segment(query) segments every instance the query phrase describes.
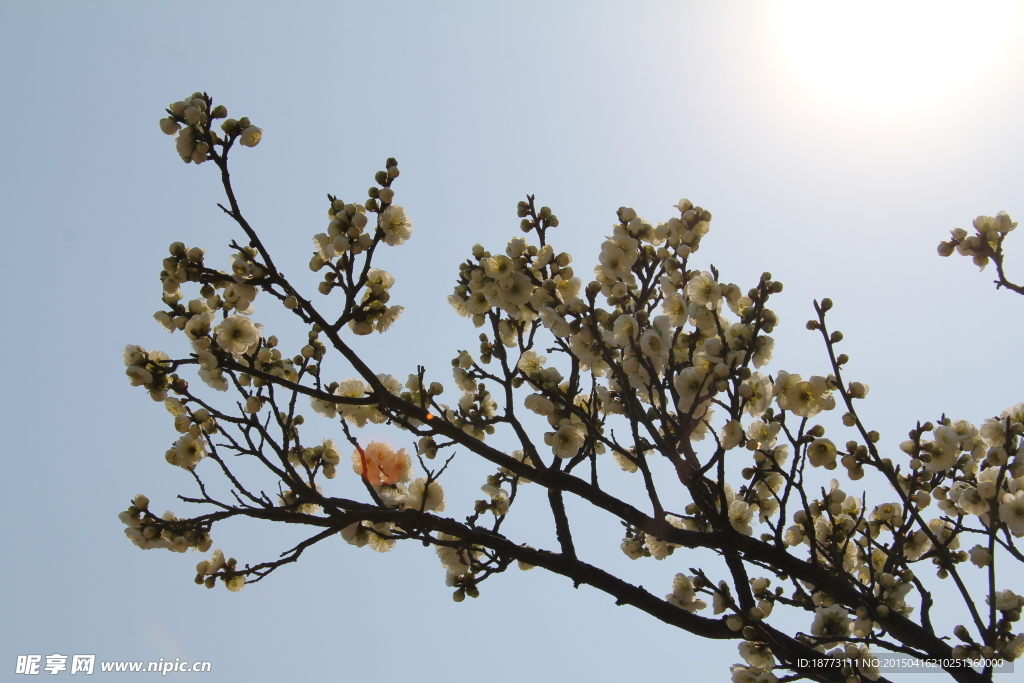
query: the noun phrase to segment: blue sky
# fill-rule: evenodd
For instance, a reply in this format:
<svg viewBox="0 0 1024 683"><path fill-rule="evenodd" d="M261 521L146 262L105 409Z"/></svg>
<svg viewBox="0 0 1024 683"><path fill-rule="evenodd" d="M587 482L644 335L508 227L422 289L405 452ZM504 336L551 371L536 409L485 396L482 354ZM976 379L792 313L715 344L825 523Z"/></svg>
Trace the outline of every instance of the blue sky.
<svg viewBox="0 0 1024 683"><path fill-rule="evenodd" d="M815 297L834 299L833 323L845 332L851 377L871 384L865 414L892 450L914 422L946 413L978 422L1022 399L1015 342L1023 331L1014 296L992 291L992 273L934 255L937 242L978 214L1021 213L1023 54L1018 40L1024 12L1008 3L809 6L801 3L313 3L215 3L197 7L119 2L41 2L0 4L0 76L5 152L0 159L0 263L7 362L0 368L7 477L0 524L7 546L0 626L0 666L13 667L16 654L96 654L99 660L209 659L216 680L266 681L301 675L363 681L386 672L433 682L479 670L495 681L585 679L604 681L646 675L724 680L736 645L702 642L541 571L510 574L485 583L481 599L454 605L433 552L410 546L381 557L339 542L315 548L303 561L238 594L191 585L196 556L137 550L125 540L116 515L137 492L147 493L156 508L188 512L173 496L192 492L188 475L162 461L175 432L165 411L127 383L120 355L126 342L183 354L181 337L168 337L150 318L159 305L158 271L168 243L177 239L223 256L235 232L219 210L215 168L183 166L156 124L167 104L199 89L265 129L260 147L234 155L234 175L243 206L285 272L311 287L309 238L326 227L326 193L359 200L388 155L401 162L397 198L416 224L414 238L379 264L397 277L392 299L408 308L392 332L359 346L377 369L403 377L419 364L450 385L449 360L460 348L474 349L477 332L446 305L458 265L476 241L497 249L519 233L514 205L529 192L559 215L556 246L574 253L577 273L587 274L620 205L662 222L682 196L712 210L715 219L697 260L747 289L765 269L785 283L772 372L824 373L825 351L803 326ZM634 582L669 593L672 575L702 561L699 556L631 563L618 550L618 525L573 505L589 556ZM301 539L292 530L240 524L217 530L215 544L244 562L263 562ZM487 469L467 461L449 486L452 516L466 515ZM546 517L531 519L524 503L517 529L547 543ZM281 340L297 342L302 330L274 327ZM256 303L269 328L282 318Z"/></svg>

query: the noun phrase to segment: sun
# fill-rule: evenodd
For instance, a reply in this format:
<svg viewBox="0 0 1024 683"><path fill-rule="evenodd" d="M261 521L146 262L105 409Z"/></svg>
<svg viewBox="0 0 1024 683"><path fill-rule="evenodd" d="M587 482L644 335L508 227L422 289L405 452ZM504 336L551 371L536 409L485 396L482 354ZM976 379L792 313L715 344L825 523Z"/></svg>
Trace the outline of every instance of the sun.
<svg viewBox="0 0 1024 683"><path fill-rule="evenodd" d="M786 70L793 75L801 88L813 90L815 96L829 99L842 106L886 111L933 106L1000 68L1000 58L1013 47L1024 16L1019 4L1011 2L950 3L938 2L896 2L793 2L776 5L774 32Z"/></svg>

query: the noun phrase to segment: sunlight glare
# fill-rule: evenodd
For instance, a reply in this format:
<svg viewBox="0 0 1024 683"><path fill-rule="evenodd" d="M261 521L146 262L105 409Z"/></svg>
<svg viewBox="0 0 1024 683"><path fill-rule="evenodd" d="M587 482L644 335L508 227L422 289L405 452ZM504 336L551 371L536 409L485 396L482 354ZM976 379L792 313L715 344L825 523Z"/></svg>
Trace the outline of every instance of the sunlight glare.
<svg viewBox="0 0 1024 683"><path fill-rule="evenodd" d="M928 106L953 96L1000 65L998 59L1008 51L1016 37L1010 30L1019 27L1022 14L1019 4L999 2L959 3L927 2L791 2L778 7L776 33L787 69L819 97L825 97L843 106L889 111Z"/></svg>

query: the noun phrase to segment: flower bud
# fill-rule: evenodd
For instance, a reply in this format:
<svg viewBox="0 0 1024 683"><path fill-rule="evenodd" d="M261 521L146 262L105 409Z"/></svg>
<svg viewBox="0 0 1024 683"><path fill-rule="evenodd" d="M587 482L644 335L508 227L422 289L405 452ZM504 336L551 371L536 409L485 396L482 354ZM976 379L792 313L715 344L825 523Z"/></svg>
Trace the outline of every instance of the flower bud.
<svg viewBox="0 0 1024 683"><path fill-rule="evenodd" d="M255 126L249 126L244 129L240 135L239 140L243 146L254 147L261 141L263 132L261 129Z"/></svg>
<svg viewBox="0 0 1024 683"><path fill-rule="evenodd" d="M160 119L160 127L163 132L168 135L173 135L177 133L181 126L173 119L168 117Z"/></svg>
<svg viewBox="0 0 1024 683"><path fill-rule="evenodd" d="M862 399L866 397L869 391L869 384L858 382L851 382L849 386L849 393L852 398Z"/></svg>

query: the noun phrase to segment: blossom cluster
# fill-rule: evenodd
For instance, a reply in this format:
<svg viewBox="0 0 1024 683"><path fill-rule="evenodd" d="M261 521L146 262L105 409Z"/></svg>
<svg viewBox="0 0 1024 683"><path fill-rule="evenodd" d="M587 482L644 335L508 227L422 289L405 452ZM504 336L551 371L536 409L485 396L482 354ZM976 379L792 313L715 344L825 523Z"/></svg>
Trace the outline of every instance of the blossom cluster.
<svg viewBox="0 0 1024 683"><path fill-rule="evenodd" d="M245 576L233 572L238 564L234 557L225 559L222 550L216 549L210 559L201 561L196 566L196 576L195 583L203 585L207 588L213 588L216 584L216 580L219 576L227 589L233 592L241 591L245 584Z"/></svg>
<svg viewBox="0 0 1024 683"><path fill-rule="evenodd" d="M385 442L370 442L364 448L357 444L352 456L353 471L367 482L374 490L382 505L392 508L417 510L421 512L442 512L445 508L445 496L442 486L432 477L420 477L413 480L413 470L411 460L405 449L395 449ZM358 547L367 545L376 552L386 552L392 549L396 542L394 535L398 527L392 522L356 522L342 529L341 536L347 542Z"/></svg>
<svg viewBox="0 0 1024 683"><path fill-rule="evenodd" d="M951 576L966 595L967 572L988 571L989 622L956 627L954 655L1024 655L1024 635L1016 632L1024 597L995 585L997 553L1024 535L1024 403L978 424L944 417L912 428L895 459L882 456L879 434L864 427L854 403L868 396L868 384L843 378L849 357L836 351L844 335L825 326L831 299L815 302L816 317L806 327L824 338L830 365L820 374L768 373L779 318L767 305L784 287L767 271L747 290L691 263L711 227L711 212L682 198L667 222L648 222L629 207L619 207L593 268L580 268L549 239L560 219L529 197L516 208L525 234L492 251L477 243L459 269L449 304L479 330L479 349L459 349L451 363L455 399L421 367L406 379L370 372L342 338L389 330L404 309L391 301L396 277L375 265L374 258L412 239L413 225L405 208L394 203L398 163L389 158L361 203L329 196L327 228L314 236L309 269L319 274L318 291L341 309L328 317L281 275L237 207L227 176L227 154L234 142L254 147L263 135L248 119L235 120L201 92L172 104L161 124L186 162L213 161L222 171L234 218L247 234L222 272L209 266L204 249L173 242L159 272L164 308L153 316L167 331L185 335L191 352L180 360L130 344L123 353L128 380L165 404L177 432L165 460L189 472L218 514L263 517L316 526L318 534L383 553L409 538L434 547L456 601L478 596L480 582L536 555L511 552L500 527L516 503L520 485L540 480L548 490L562 552L550 562L575 563L562 492L598 500L626 526L620 548L628 558L665 561L692 538L725 555L733 584L700 567L674 576L664 602L736 638L742 663L731 667L732 681L772 683L780 669L792 667L792 648L774 650L766 622L780 609L804 610L806 628L791 643L858 663L849 674L876 680L868 643L896 633L891 626L929 610L919 563L930 563L940 580ZM143 548L210 550L210 520L153 516L143 495L120 515L132 542ZM448 503L440 478L463 450L495 463L465 524L438 516ZM1005 213L974 220L975 235L956 229L938 252L970 256L981 268L994 259L1002 277L1002 240L1016 225ZM309 339L293 357L251 317L260 291L304 322ZM242 569L219 550L196 566L196 583L213 587L218 579L233 591L297 557L301 547L277 561ZM224 454L257 458L277 478L276 500L243 482ZM179 373L191 364L209 389L238 391L235 414L199 397ZM607 493L607 470L630 474L649 499L636 507ZM408 449L359 437L353 430L387 424L412 435ZM213 500L200 477L220 466L239 505ZM329 383L320 374L330 346L339 351L356 376ZM308 439L300 409L308 398L311 410L333 422L329 438ZM826 434L827 413L838 409L852 439ZM501 430L516 435L516 450L481 443ZM818 576L813 582L772 563L781 556ZM890 486L859 491L849 485L870 473ZM335 480L348 441L354 477ZM371 505L333 494L348 485L369 496ZM733 560L771 574L749 579ZM654 461L667 460L676 476L665 481ZM454 453L435 471L427 466L447 449ZM811 486L837 473L817 494ZM542 426L532 439L530 420Z"/></svg>
<svg viewBox="0 0 1024 683"><path fill-rule="evenodd" d="M353 470L371 486L386 506L425 511L443 511L445 507L445 499L443 490L440 484L426 477L421 477L413 480L412 461L406 449L395 449L388 444L374 441L362 448L357 444L352 456Z"/></svg>
<svg viewBox="0 0 1024 683"><path fill-rule="evenodd" d="M995 216L978 215L973 222L975 233L971 235L961 227L951 230L951 240L941 242L938 246L938 254L946 258L955 252L961 255L971 257L974 264L983 270L993 257L1001 256L1002 242L1006 235L1017 227L1017 222L1013 222L1007 212L1000 212Z"/></svg>
<svg viewBox="0 0 1024 683"><path fill-rule="evenodd" d="M244 146L255 147L262 138L262 130L252 124L246 116L239 120L227 118L227 109L222 105L212 106L212 100L204 93L196 92L189 96L173 103L167 109L167 117L160 119L160 128L166 135L176 135L176 151L185 163L201 164L211 158L213 145L223 145L227 147L236 140ZM225 119L220 126L227 138L222 138L216 131L211 129L211 121L217 119Z"/></svg>
<svg viewBox="0 0 1024 683"><path fill-rule="evenodd" d="M206 268L204 250L198 247L187 248L182 242L174 242L169 246L170 256L164 259L160 276L163 284L163 301L168 308L156 312L153 317L169 332L181 331L190 341L200 369L199 376L206 384L220 391L227 391L228 383L221 366L221 360L232 359L248 363L243 357L261 352L256 361L257 368L282 377L296 377L292 359L285 358L262 336L262 326L247 317L254 312L253 303L259 290L256 285L266 274L265 268L257 261L258 251L249 246L232 255L231 273ZM182 303L184 296L180 287L187 282L201 283L200 297ZM218 313L223 316L218 324Z"/></svg>
<svg viewBox="0 0 1024 683"><path fill-rule="evenodd" d="M397 161L389 157L385 170L378 173L375 179L379 186L370 188L366 203L348 203L332 196L328 214L329 221L326 233L318 233L313 240L315 251L309 263L310 269L315 272L327 269L318 289L324 296L339 288L346 294L348 310L346 316L350 329L357 335L367 335L374 331L383 332L391 326L404 310L402 306L389 306L390 290L396 280L385 271L369 267L370 260L377 245L382 242L390 246L399 246L412 237L413 225L403 207L393 204L394 194L391 183L399 174ZM356 260L361 254L364 258L366 267L360 271L356 269ZM368 232L369 214L376 214L372 228ZM362 295L357 306L351 306L361 290ZM286 300L286 306L293 307L298 302Z"/></svg>
<svg viewBox="0 0 1024 683"><path fill-rule="evenodd" d="M745 297L737 286L719 283L717 273L686 271L680 226L693 228L687 238L707 234L707 222L695 219L696 211L684 199L680 218L654 228L625 208L602 250L595 281L581 293L567 254L556 255L550 245L535 247L518 238L511 241L503 254L494 255L478 245L460 269L460 281L449 301L456 310L479 326L495 320L495 343L520 350L518 362L508 364L517 383L535 390L522 403L528 410L547 418L553 429L544 438L554 456L564 459L604 452L607 443L623 470L638 472L642 451L616 448L602 433L596 416L627 415L634 411L628 396L661 410L670 420L689 421L689 440L701 440L711 429L713 404L729 407L730 418L715 435L721 450L745 446L754 458L743 474L751 481L739 494L726 482L717 482L729 525L738 533L752 536L754 522L767 523L779 510L781 492L789 476L790 445L776 443L785 413L807 421L836 408L840 389L846 400L866 398L870 387L859 381L842 387L836 374L804 376L780 371L772 379L752 370L770 361L774 342L766 333L779 321L763 302L782 287L767 275ZM879 534L891 534L909 562L919 560L936 543L953 552L959 548L953 523L936 518L915 529L899 503L875 505L869 516L860 499L846 494L835 479L826 497L792 513L793 525L779 532L788 545L809 545L813 556L871 585L883 611L911 614L907 599L913 587L913 572L886 573L893 552L879 542ZM843 449L826 437L823 425L810 425L797 445L800 461L832 471L841 463L852 480L860 479L873 461L868 446L849 440ZM561 344L556 348L599 379L593 394L573 393L561 372L531 348L522 349L539 321ZM464 350L453 362L453 377L469 405L487 372ZM629 529L621 547L629 557L666 558L674 544ZM1024 496L1011 476L1004 481L999 506L1012 534L1024 521ZM838 605L817 611L811 634L849 636ZM949 467L950 447L965 442L944 434L959 427L942 427L934 459L925 454L923 472L936 473ZM700 530L706 523L699 505L690 504L684 517L667 517L682 529ZM679 583L668 601L691 611L705 606ZM482 334L480 363L487 363L501 351ZM858 616L856 631L863 638L878 626L871 617ZM968 553L933 558L943 577L946 564L967 560ZM912 487L913 500L924 504L928 494L917 481ZM771 600L763 600L757 619L771 613ZM954 498L970 486L962 482L952 490ZM605 297L610 310L595 305L599 294ZM837 331L827 339L831 345L843 340ZM855 417L847 412L842 422L853 427ZM724 308L741 318L730 323ZM1022 506L1021 523L1016 522L1017 504ZM993 463L1006 463L995 450ZM740 413L754 418L744 426ZM653 315L659 302L662 315ZM908 475L894 475L898 483Z"/></svg>
<svg viewBox="0 0 1024 683"><path fill-rule="evenodd" d="M456 311L482 326L489 315L495 315L498 340L509 349L532 337L537 323L549 329L559 344L558 350L578 362L580 368L604 379L594 395L579 392L567 402L565 377L532 349L523 350L516 365L518 382L527 383L538 392L526 397L525 408L546 417L554 430L544 435L555 456L568 460L581 452L589 435L588 449L603 453L606 444L585 429L586 414L627 414L626 394L654 407L671 405L688 419L691 439L703 438L710 420L709 409L717 393L727 390L730 377L743 377L744 412L762 415L772 396L771 380L746 368L747 362L759 367L770 361L774 340L760 333L776 325L777 317L768 309L757 305L735 285L719 283L715 274L685 270L686 260L710 228L710 213L683 199L677 206L681 215L655 227L625 206L602 249L594 280L584 292L567 253L556 253L550 244L528 245L522 237L511 240L503 254L493 254L477 244L470 259L461 265L459 282L449 300ZM465 351L453 365L456 384L469 393L484 374ZM782 287L768 278L752 295L761 299ZM635 470L635 459L614 449L613 453L624 469ZM488 363L496 349L485 339L481 346L481 362ZM823 409L818 400L827 390L806 398L808 411ZM722 312L726 305L742 319L729 324ZM599 294L614 308L608 310L595 305ZM738 422L730 427L731 448L739 431ZM664 315L653 315L659 306Z"/></svg>
<svg viewBox="0 0 1024 683"><path fill-rule="evenodd" d="M166 399L170 383L168 372L168 366L169 356L161 351L148 351L141 346L133 345L126 345L123 355L123 359L127 375L132 386L141 386L147 390L154 401L162 401Z"/></svg>
<svg viewBox="0 0 1024 683"><path fill-rule="evenodd" d="M119 519L125 526L125 535L138 547L144 549L160 548L182 553L191 548L206 552L212 544L208 530L184 520L179 520L170 510L157 517L149 510L150 500L145 496L140 494L135 496L130 506L119 514Z"/></svg>

